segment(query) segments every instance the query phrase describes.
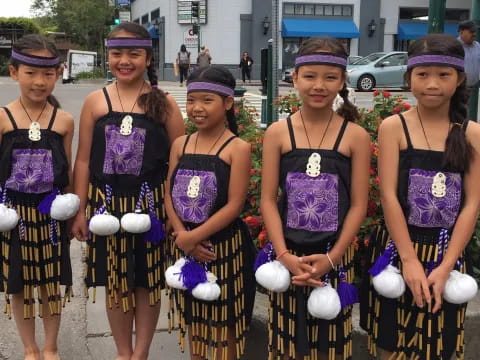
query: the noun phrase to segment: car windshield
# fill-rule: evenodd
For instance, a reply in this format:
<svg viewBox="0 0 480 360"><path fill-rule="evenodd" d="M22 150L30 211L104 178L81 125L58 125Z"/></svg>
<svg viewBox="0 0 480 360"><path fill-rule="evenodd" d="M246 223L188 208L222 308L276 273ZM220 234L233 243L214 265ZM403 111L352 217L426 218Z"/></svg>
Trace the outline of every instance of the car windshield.
<svg viewBox="0 0 480 360"><path fill-rule="evenodd" d="M353 63L355 65L366 65L378 59L384 55L386 54L384 53L373 53L369 55L358 60Z"/></svg>

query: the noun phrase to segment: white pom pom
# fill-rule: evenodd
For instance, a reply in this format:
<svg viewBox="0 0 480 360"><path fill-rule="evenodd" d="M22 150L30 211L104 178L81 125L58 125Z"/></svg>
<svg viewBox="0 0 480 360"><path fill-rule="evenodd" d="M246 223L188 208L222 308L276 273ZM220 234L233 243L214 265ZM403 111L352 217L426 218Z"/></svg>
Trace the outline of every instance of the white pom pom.
<svg viewBox="0 0 480 360"><path fill-rule="evenodd" d="M19 218L19 217L15 209L9 208L3 204L0 204L0 232L7 232L15 228L18 222Z"/></svg>
<svg viewBox="0 0 480 360"><path fill-rule="evenodd" d="M290 284L290 273L286 267L278 261L274 260L275 261L268 262L262 265L256 270L255 275L256 281L262 286L268 290L279 293L287 290Z"/></svg>
<svg viewBox="0 0 480 360"><path fill-rule="evenodd" d="M93 233L100 236L106 236L111 235L117 232L120 228L120 222L116 217L106 213L102 214L99 214L92 217L89 224L89 230Z"/></svg>
<svg viewBox="0 0 480 360"><path fill-rule="evenodd" d="M122 216L121 221L121 226L125 231L136 234L140 233L144 233L150 230L151 226L151 221L149 215L135 212L136 213L128 213Z"/></svg>
<svg viewBox="0 0 480 360"><path fill-rule="evenodd" d="M220 296L221 292L221 290L219 286L216 282L212 282L208 281L207 282L201 283L196 286L192 291L192 295L196 298L200 300L209 301L217 300ZM208 273L207 276L208 278Z"/></svg>
<svg viewBox="0 0 480 360"><path fill-rule="evenodd" d="M463 274L456 270L452 270L450 274L445 285L443 296L446 301L453 304L462 304L467 302L474 298L477 293L478 289L478 285L475 279L467 274Z"/></svg>
<svg viewBox="0 0 480 360"><path fill-rule="evenodd" d="M393 299L402 296L405 291L406 287L404 279L400 273L399 269L389 264L384 270L377 275L373 277L373 285L376 291L381 295L387 298Z"/></svg>
<svg viewBox="0 0 480 360"><path fill-rule="evenodd" d="M326 320L330 320L335 319L341 310L341 304L340 299L336 290L332 288L330 284L326 284L325 286L315 288L311 293L308 299L307 306L308 311L313 317Z"/></svg>
<svg viewBox="0 0 480 360"><path fill-rule="evenodd" d="M181 290L186 290L186 288L183 283L180 276L182 266L185 264L185 258L181 257L175 263L175 264L167 268L165 272L165 278L167 285L173 288Z"/></svg>
<svg viewBox="0 0 480 360"><path fill-rule="evenodd" d="M79 209L80 201L79 197L76 194L69 193L61 195L57 195L52 203L50 213L51 217L56 220L63 221L69 219L74 216L75 216Z"/></svg>

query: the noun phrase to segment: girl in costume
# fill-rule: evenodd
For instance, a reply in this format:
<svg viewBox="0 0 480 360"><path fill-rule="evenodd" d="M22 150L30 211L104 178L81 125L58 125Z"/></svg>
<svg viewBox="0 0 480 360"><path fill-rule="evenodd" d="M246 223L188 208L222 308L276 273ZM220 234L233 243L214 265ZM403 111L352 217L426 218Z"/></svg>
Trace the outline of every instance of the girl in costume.
<svg viewBox="0 0 480 360"><path fill-rule="evenodd" d="M466 304L453 304L441 299L449 274L454 269L464 272L465 266L462 253L471 236L477 219L480 196L480 190L474 182L480 172L479 152L479 125L467 120L467 91L465 86L464 51L461 44L452 36L432 33L417 40L410 46L406 78L419 105L404 113L391 116L382 122L379 129L379 171L382 204L386 223L378 227L370 241L373 247L372 262L385 252L393 265L400 268L407 287L406 293L396 298L383 297L370 286L368 295L362 298L362 326L368 330L370 354L375 355L382 349L381 359L400 359L407 358L427 360L451 359L453 352L456 359L464 359L464 324ZM376 277L380 273L383 255L369 271Z"/></svg>
<svg viewBox="0 0 480 360"><path fill-rule="evenodd" d="M89 95L84 104L81 117L79 146L74 170L75 190L81 200L80 210L75 219L72 231L76 238L87 242L86 260L87 264L86 286L93 289L94 302L96 286L106 286L107 314L117 348L118 359L146 359L160 310L160 292L164 284L163 272L165 248L165 213L163 204L164 190L170 146L174 139L184 133L184 126L180 111L174 99L157 88L157 79L152 52L152 42L148 33L142 26L132 23L123 23L112 30L107 39L109 67L116 79L114 83ZM135 347L131 346L134 320L136 331ZM150 83L143 79L146 70ZM118 229L121 218L122 228Z"/></svg>
<svg viewBox="0 0 480 360"><path fill-rule="evenodd" d="M292 285L283 293L270 292L269 359L335 359L340 356L344 359L352 358L352 341L351 304L345 305L342 311L331 321L317 319L307 312L307 300L315 287L322 286L330 279L333 287L338 289L340 280L351 282L353 278L353 248L351 242L358 230L366 212L368 185L369 153L369 137L365 130L353 123L358 117L357 109L349 102L345 71L347 55L342 44L334 38L310 38L300 47L293 76L294 85L303 101L302 108L290 117L271 125L265 135L263 153L262 188L261 209L269 236L273 244L276 257L292 274ZM331 107L337 94L341 95L345 103L335 113ZM278 187L282 192L277 204Z"/></svg>
<svg viewBox="0 0 480 360"><path fill-rule="evenodd" d="M245 203L250 173L250 146L236 136L237 127L233 110L235 79L225 67L212 66L192 74L187 84L187 114L198 130L194 134L177 139L172 146L169 168L169 193L167 197L167 212L173 226L177 256L186 255L190 265L201 264L206 267L220 288L218 300L204 301L195 298L189 290L175 292L179 310L180 344L184 350L184 338L188 327L191 359L240 359L245 350L245 339L252 312L255 289L252 269L254 253L252 240L246 226L239 217Z"/></svg>
<svg viewBox="0 0 480 360"><path fill-rule="evenodd" d="M11 77L19 83L21 93L20 97L0 110L0 185L1 189L0 212L0 264L0 290L5 291L8 316L12 311L24 347L25 359L40 359L40 352L35 339L35 302L38 301L38 315L43 318L45 333L45 344L42 351L44 359L58 359L57 346L57 337L59 329L62 297L60 285L67 285L65 296L69 297L72 276L69 252L70 245L66 223L55 219L50 215L52 200L59 194L70 189L71 168L70 163L74 121L71 115L59 109L59 104L52 94L56 81L61 74L61 62L55 45L49 40L38 35L26 35L14 44L9 67Z"/></svg>

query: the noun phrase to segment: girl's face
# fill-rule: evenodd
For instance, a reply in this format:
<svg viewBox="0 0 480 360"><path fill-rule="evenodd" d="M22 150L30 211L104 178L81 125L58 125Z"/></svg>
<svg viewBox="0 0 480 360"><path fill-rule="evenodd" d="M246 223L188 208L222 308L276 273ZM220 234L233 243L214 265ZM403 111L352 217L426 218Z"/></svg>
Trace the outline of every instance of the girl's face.
<svg viewBox="0 0 480 360"><path fill-rule="evenodd" d="M53 92L56 82L61 73L61 67L55 68L56 67L48 68L36 67L20 64L17 69L12 65L9 66L10 76L19 83L22 96L32 102L44 103L49 95ZM25 51L26 54L45 57L56 56L46 49L39 50Z"/></svg>
<svg viewBox="0 0 480 360"><path fill-rule="evenodd" d="M198 130L205 130L212 129L218 126L224 126L225 120L225 112L233 107L233 97L227 97L225 98L215 93L199 91L191 92L187 95L186 111L189 118L196 126Z"/></svg>
<svg viewBox="0 0 480 360"><path fill-rule="evenodd" d="M134 81L142 78L146 69L150 64L150 57L145 49L110 49L108 53L109 68L113 75L120 81ZM135 35L122 30L114 35L117 37L126 37L135 38Z"/></svg>
<svg viewBox="0 0 480 360"><path fill-rule="evenodd" d="M435 108L448 102L451 98L460 84L464 81L465 77L464 73L460 73L454 68L446 66L418 66L413 69L411 73L410 80L411 91L419 103L426 107Z"/></svg>
<svg viewBox="0 0 480 360"><path fill-rule="evenodd" d="M335 66L321 65L303 65L293 72L293 80L294 86L298 91L304 106L318 109L327 107L331 107L334 100L338 93L344 87L344 71L340 68Z"/></svg>

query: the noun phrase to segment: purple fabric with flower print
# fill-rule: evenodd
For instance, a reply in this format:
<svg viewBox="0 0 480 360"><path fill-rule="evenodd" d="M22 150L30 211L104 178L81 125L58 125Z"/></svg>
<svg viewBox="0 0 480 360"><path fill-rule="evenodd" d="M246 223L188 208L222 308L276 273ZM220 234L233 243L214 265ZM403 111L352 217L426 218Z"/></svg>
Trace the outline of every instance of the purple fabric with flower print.
<svg viewBox="0 0 480 360"><path fill-rule="evenodd" d="M12 163L11 174L5 185L6 188L16 191L28 193L41 193L50 192L53 188L54 178L52 154L51 150L41 149L14 149L12 152Z"/></svg>
<svg viewBox="0 0 480 360"><path fill-rule="evenodd" d="M338 229L338 175L334 174L323 173L316 177L311 177L304 173L300 173L288 172L286 179L286 191L288 200L287 227L294 229L299 229L318 232L335 231Z"/></svg>
<svg viewBox="0 0 480 360"><path fill-rule="evenodd" d="M172 201L176 212L182 221L194 223L201 223L207 220L211 210L216 200L217 194L217 179L214 172L210 171L202 171L183 169L179 169L176 174L172 192ZM195 198L191 198L187 196L188 187L193 176L198 176L200 179L200 190L198 196Z"/></svg>
<svg viewBox="0 0 480 360"><path fill-rule="evenodd" d="M409 173L408 192L409 215L408 220L408 224L420 227L440 227L448 229L453 226L458 215L461 201L462 181L460 174L457 173L443 172L446 178L445 184L446 188L446 193L444 197L435 197L432 193L431 189L433 181L437 171L430 171L419 169L410 169Z"/></svg>
<svg viewBox="0 0 480 360"><path fill-rule="evenodd" d="M130 135L121 135L119 126L111 125L107 125L105 128L105 137L106 143L105 156L103 170L104 174L127 174L139 176L142 166L143 157L146 134L146 129L142 128L133 128Z"/></svg>

